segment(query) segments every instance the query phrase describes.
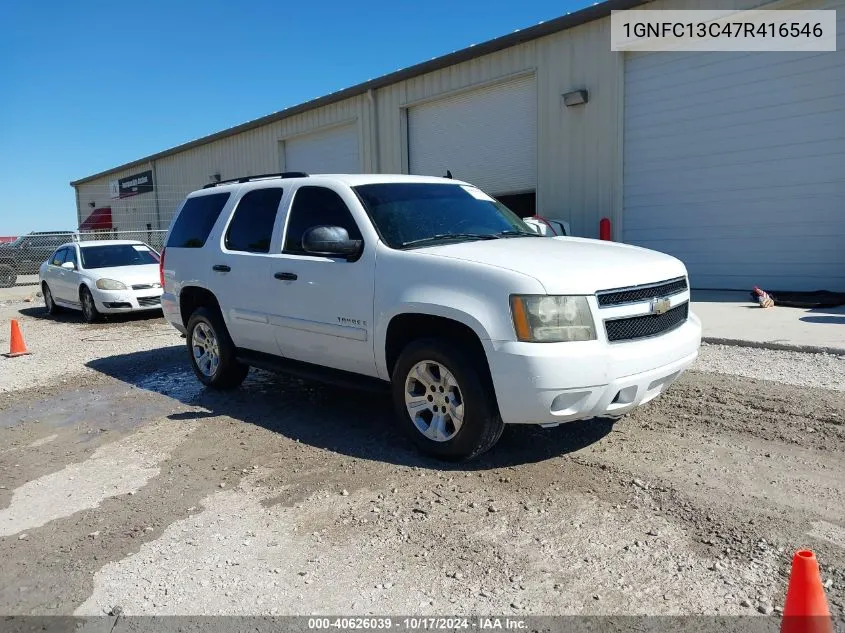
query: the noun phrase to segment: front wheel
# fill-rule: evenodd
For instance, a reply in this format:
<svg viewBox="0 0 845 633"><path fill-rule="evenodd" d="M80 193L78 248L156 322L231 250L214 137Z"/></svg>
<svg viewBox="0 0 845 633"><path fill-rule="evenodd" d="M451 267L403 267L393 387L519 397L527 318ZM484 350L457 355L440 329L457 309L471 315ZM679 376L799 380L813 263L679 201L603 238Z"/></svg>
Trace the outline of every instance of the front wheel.
<svg viewBox="0 0 845 633"><path fill-rule="evenodd" d="M42 285L42 293L44 301L47 314L51 315L55 315L60 312L60 308L55 302L50 289L45 281Z"/></svg>
<svg viewBox="0 0 845 633"><path fill-rule="evenodd" d="M461 346L453 342L430 339L423 339L409 344L402 352L394 368L392 382L394 405L401 425L415 445L424 453L446 460L468 460L481 454L492 448L501 436L504 426L498 411L493 391L481 370Z"/></svg>
<svg viewBox="0 0 845 633"><path fill-rule="evenodd" d="M94 299L91 292L87 287L83 286L80 292L80 299L83 317L87 323L95 323L100 319L101 315L96 307Z"/></svg>
<svg viewBox="0 0 845 633"><path fill-rule="evenodd" d="M198 379L207 386L218 389L230 389L238 387L246 377L250 367L237 361L235 347L219 314L202 307L194 311L188 322L186 339L191 365Z"/></svg>

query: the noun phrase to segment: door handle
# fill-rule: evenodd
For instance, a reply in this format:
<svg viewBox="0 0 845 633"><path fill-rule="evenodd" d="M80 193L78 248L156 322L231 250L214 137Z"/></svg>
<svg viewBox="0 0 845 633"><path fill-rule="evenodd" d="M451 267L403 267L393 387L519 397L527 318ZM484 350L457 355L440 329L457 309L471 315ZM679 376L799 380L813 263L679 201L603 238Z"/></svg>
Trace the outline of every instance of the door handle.
<svg viewBox="0 0 845 633"><path fill-rule="evenodd" d="M212 266L212 270L219 272L229 272L231 271L231 267L227 265L218 264Z"/></svg>
<svg viewBox="0 0 845 633"><path fill-rule="evenodd" d="M274 274L275 278L279 280L297 280L298 278L297 274L288 272L278 272Z"/></svg>

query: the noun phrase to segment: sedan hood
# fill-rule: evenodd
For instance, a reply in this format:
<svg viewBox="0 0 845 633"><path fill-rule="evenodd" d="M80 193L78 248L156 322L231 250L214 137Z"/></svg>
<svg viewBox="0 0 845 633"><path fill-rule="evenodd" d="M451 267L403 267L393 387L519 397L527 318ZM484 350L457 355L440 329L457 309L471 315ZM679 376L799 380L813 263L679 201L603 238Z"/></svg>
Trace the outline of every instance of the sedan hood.
<svg viewBox="0 0 845 633"><path fill-rule="evenodd" d="M148 264L144 265L138 265L89 269L83 271L95 279L106 278L120 281L128 286L140 284L147 284L160 283L159 267L158 264Z"/></svg>
<svg viewBox="0 0 845 633"><path fill-rule="evenodd" d="M619 243L572 237L532 238L510 238L439 245L418 250L428 254L503 268L534 277L543 285L549 294L572 294L589 295L601 290L625 287L661 281L686 275L685 265L676 258L659 252Z"/></svg>

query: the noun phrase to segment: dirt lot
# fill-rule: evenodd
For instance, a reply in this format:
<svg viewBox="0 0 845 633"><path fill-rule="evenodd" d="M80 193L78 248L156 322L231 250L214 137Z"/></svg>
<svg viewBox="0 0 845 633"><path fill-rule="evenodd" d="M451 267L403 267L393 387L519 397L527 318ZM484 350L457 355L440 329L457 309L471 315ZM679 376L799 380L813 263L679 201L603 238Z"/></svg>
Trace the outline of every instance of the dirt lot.
<svg viewBox="0 0 845 633"><path fill-rule="evenodd" d="M620 421L592 420L552 429L509 428L495 450L470 465L444 465L418 456L392 426L389 402L382 398L253 371L241 390L223 395L200 388L187 367L182 338L157 319L136 319L86 327L72 316L46 321L34 303L0 306L1 346L8 345L7 318L20 317L33 356L0 363L0 614L104 614L119 605L125 614L285 614L296 613L714 614L775 613L782 603L791 552L810 546L819 557L831 607L840 617L845 611L845 365L842 357L706 347L698 364L668 394Z"/></svg>

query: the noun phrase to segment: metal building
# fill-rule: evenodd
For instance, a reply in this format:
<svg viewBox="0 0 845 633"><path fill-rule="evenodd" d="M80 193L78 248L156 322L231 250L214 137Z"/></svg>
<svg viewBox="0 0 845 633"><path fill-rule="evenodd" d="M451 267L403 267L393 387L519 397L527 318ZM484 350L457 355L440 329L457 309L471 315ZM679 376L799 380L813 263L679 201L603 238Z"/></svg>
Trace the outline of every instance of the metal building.
<svg viewBox="0 0 845 633"><path fill-rule="evenodd" d="M600 217L612 219L614 239L666 251L686 261L694 287L746 289L755 284L770 288L845 290L845 4L842 0L781 0L764 8L839 8L836 53L622 53L610 51L610 12L643 4L642 0L613 0L326 96L73 182L80 225L88 229L153 232L166 227L183 196L213 180L280 171L446 174L475 183L525 216L534 213L568 221L575 235L596 237ZM759 0L655 0L646 8L681 9L761 7ZM582 90L587 102L568 106L562 95Z"/></svg>

